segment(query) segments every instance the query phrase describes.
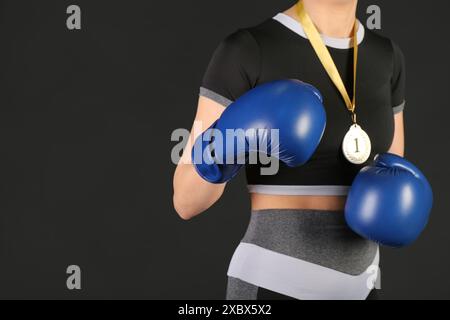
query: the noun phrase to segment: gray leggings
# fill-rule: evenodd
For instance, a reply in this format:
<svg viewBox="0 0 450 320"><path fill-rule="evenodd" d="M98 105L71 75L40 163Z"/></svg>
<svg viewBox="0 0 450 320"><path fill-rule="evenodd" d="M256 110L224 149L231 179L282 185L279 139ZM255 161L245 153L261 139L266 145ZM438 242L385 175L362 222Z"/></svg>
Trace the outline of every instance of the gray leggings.
<svg viewBox="0 0 450 320"><path fill-rule="evenodd" d="M373 262L378 250L378 245L355 234L346 224L343 212L318 211L310 210L264 210L252 213L250 223L246 233L242 240L242 243L250 244L325 268L331 269L349 275L356 276L364 273ZM230 275L228 282L227 295L227 300L251 300L269 298L290 298L262 288ZM294 273L291 277L297 277Z"/></svg>

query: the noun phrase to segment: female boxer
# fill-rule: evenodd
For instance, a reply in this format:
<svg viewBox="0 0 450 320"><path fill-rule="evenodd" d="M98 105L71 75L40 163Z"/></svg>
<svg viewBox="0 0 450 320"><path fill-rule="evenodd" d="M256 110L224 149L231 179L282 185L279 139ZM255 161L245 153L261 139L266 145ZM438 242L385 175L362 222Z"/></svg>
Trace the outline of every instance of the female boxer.
<svg viewBox="0 0 450 320"><path fill-rule="evenodd" d="M255 164L245 166L252 209L252 217L248 229L232 259L228 273L227 299L366 299L371 297L372 282L377 276L379 257L378 245L355 234L345 223L344 210L349 187L360 169L367 163L350 157L342 146L352 124L357 123L370 138L369 160L379 153L388 152L402 156L404 152L403 110L405 103L405 81L404 58L398 46L390 40L373 33L356 20L357 0L303 0L302 2L254 27L239 30L225 39L216 50L202 82L196 120L206 129L219 119L228 106L255 87L278 79L298 79L316 87L322 95L327 118L327 126L318 148L306 164L293 169L281 162L277 175L261 175L261 165ZM194 165L190 164L192 143L187 148L174 176L174 207L183 219L191 219L211 207L223 194L226 184L213 184L202 179ZM315 30L325 45L345 87L340 89L336 84L338 80L330 78L328 70L333 67L321 60L320 52L311 41ZM351 101L355 94L356 110L351 110L352 106L342 91L346 91ZM305 28L308 21L312 22L315 28ZM200 130L191 140L195 142Z"/></svg>

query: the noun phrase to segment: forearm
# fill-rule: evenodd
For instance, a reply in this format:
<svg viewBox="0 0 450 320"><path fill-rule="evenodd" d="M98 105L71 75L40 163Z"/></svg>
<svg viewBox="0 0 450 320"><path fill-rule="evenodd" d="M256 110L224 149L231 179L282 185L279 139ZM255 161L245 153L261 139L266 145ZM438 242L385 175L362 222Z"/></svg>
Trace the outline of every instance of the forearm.
<svg viewBox="0 0 450 320"><path fill-rule="evenodd" d="M219 200L225 188L225 184L216 185L204 181L198 174L192 164L179 164L174 175L173 188L174 188L173 201L175 209L182 219L188 220L198 215L206 210Z"/></svg>
<svg viewBox="0 0 450 320"><path fill-rule="evenodd" d="M182 156L177 166L173 180L173 187L174 191L173 198L173 202L175 209L182 219L188 220L198 215L208 209L220 198L224 191L225 185L217 185L209 183L202 179L193 166L191 156L193 144L202 132L208 128L218 119L225 109L223 106L207 98L200 96L199 101L196 118Z"/></svg>
<svg viewBox="0 0 450 320"><path fill-rule="evenodd" d="M395 154L404 157L405 153L405 142L404 121L403 112L398 114L394 116L395 124L395 128L393 141L391 146L389 150L389 153Z"/></svg>

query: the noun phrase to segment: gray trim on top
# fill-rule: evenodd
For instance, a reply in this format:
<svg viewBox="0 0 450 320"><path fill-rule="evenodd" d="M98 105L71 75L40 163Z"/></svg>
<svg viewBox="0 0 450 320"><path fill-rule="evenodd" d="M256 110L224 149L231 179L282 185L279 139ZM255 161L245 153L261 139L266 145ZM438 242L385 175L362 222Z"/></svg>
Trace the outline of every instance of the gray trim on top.
<svg viewBox="0 0 450 320"><path fill-rule="evenodd" d="M210 99L216 102L225 107L227 107L234 102L210 90L203 87L200 87L200 90L199 95Z"/></svg>
<svg viewBox="0 0 450 320"><path fill-rule="evenodd" d="M289 16L283 13L280 13L272 18L277 21L292 31L304 38L307 39L307 36L300 22ZM330 37L325 35L321 35L322 38L326 46L338 49L349 49L353 47L353 43L352 38L338 38ZM361 44L364 38L365 34L365 29L363 24L358 21L359 25L357 33L358 44Z"/></svg>
<svg viewBox="0 0 450 320"><path fill-rule="evenodd" d="M347 196L350 188L349 186L292 186L270 185L248 185L248 189L250 193L253 193L269 195L301 196Z"/></svg>
<svg viewBox="0 0 450 320"><path fill-rule="evenodd" d="M393 110L394 114L398 114L404 111L406 103L406 101L402 101L404 102L399 105L394 107L393 106Z"/></svg>

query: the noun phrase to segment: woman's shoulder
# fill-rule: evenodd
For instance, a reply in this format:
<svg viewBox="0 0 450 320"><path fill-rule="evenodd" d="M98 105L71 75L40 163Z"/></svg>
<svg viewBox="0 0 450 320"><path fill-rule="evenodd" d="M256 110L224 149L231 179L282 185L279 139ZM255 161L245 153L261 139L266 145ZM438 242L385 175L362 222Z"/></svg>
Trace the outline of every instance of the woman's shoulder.
<svg viewBox="0 0 450 320"><path fill-rule="evenodd" d="M231 47L240 47L257 44L262 41L264 37L279 37L280 28L277 21L272 18L270 18L254 25L240 28L229 34L222 42Z"/></svg>
<svg viewBox="0 0 450 320"><path fill-rule="evenodd" d="M383 50L392 54L397 54L401 51L399 45L392 39L384 35L377 31L371 30L367 28L365 29L365 33L366 43L367 43L373 48L378 48L381 50Z"/></svg>
<svg viewBox="0 0 450 320"><path fill-rule="evenodd" d="M236 49L240 49L251 46L255 41L253 34L250 32L249 28L241 28L231 33L222 40L221 45L231 50Z"/></svg>

